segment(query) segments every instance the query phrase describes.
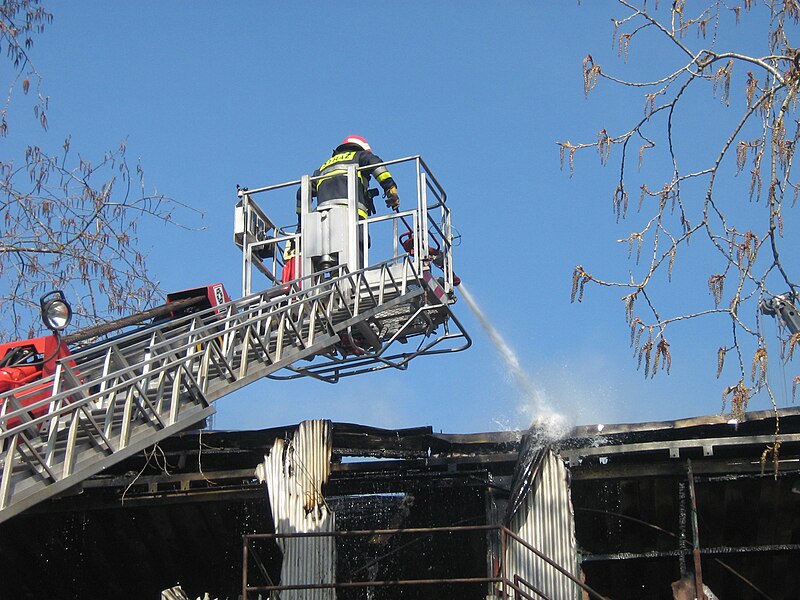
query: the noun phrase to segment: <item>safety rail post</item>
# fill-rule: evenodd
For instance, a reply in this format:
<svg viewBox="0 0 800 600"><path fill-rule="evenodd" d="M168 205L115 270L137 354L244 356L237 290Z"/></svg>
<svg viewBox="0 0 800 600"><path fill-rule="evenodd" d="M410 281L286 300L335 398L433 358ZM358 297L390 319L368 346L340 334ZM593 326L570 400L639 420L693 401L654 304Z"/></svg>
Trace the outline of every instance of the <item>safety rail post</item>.
<svg viewBox="0 0 800 600"><path fill-rule="evenodd" d="M300 190L301 195L300 214L300 228L301 232L298 240L299 244L300 262L301 267L300 274L303 277L310 276L313 272L313 266L310 258L306 241L307 236L302 233L308 230L308 216L310 212L311 198L311 180L308 175L304 175L301 179ZM312 287L314 282L310 280Z"/></svg>
<svg viewBox="0 0 800 600"><path fill-rule="evenodd" d="M427 260L430 255L429 240L428 212L427 205L427 191L426 174L423 172L420 177L419 186L419 211L420 223L418 228L419 234L419 248L418 252L420 261ZM424 265L420 263L420 270L424 269Z"/></svg>
<svg viewBox="0 0 800 600"><path fill-rule="evenodd" d="M242 264L242 295L246 297L249 293L249 281L251 269L248 250L246 246L246 241L247 229L249 221L249 210L250 198L248 193L241 195L243 222L243 241Z"/></svg>
<svg viewBox="0 0 800 600"><path fill-rule="evenodd" d="M350 273L355 273L368 263L362 265L359 260L357 239L358 219L357 191L358 183L355 164L348 164L346 169L347 175L347 213L348 217L347 238L347 267Z"/></svg>

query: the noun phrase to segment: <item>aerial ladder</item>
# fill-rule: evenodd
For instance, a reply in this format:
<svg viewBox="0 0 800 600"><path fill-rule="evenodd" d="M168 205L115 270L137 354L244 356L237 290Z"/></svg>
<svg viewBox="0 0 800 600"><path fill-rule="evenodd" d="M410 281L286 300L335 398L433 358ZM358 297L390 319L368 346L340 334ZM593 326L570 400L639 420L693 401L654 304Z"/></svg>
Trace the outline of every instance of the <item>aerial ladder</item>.
<svg viewBox="0 0 800 600"><path fill-rule="evenodd" d="M57 359L54 374L0 394L0 523L46 499L60 494L80 492L80 482L180 431L200 427L215 412L214 401L264 377L281 380L307 376L333 384L343 377L391 368L403 370L417 356L456 352L470 347L471 339L452 310L458 278L453 272L452 253L454 236L445 192L419 155L383 163L407 171L412 184L402 186L406 210L359 219L357 208L357 168L348 166L348 199L324 210L312 208L311 177L266 187L239 190L234 223L234 242L242 251L243 297L80 347ZM271 199L284 196L270 207L292 206L299 185L301 201L301 231L278 225L264 208ZM271 283L265 290L253 291L253 277L260 273ZM295 276L287 278L290 251L296 251Z"/></svg>

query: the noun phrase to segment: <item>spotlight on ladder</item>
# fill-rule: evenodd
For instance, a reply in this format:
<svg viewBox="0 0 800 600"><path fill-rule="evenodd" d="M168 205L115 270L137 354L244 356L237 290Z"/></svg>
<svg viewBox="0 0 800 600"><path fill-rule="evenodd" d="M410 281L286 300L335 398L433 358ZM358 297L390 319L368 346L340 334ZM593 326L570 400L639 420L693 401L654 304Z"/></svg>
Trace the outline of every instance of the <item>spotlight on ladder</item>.
<svg viewBox="0 0 800 600"><path fill-rule="evenodd" d="M70 323L72 316L72 310L62 291L52 291L42 296L40 300L41 314L42 320L45 326L55 334L65 329Z"/></svg>

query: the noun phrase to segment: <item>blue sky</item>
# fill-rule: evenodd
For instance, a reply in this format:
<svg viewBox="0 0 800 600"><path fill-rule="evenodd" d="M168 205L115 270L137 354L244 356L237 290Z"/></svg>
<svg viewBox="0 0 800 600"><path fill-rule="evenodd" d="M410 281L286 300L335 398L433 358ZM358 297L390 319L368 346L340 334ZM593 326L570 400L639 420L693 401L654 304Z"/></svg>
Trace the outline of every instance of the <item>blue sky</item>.
<svg viewBox="0 0 800 600"><path fill-rule="evenodd" d="M675 328L671 335L672 374L646 381L633 360L619 291L590 289L583 304L570 304L571 270L579 263L594 273L626 277L628 247L614 241L626 237L638 218L617 223L610 203L618 172L612 164L604 169L592 153L577 157L575 177L560 169L557 140L589 141L602 126L617 131L642 114L641 93L602 85L586 100L580 65L588 52L607 70L653 78L672 57L672 49L645 44L632 48L630 64L624 64L611 46L611 16L623 17L615 2L431 1L325 3L309 2L49 2L56 19L35 42L33 55L50 99L49 134L38 132L23 100L14 105L14 139L33 140L54 150L71 133L73 148L93 157L127 139L128 159L142 161L149 187L204 211L202 221L190 214L178 218L203 230L189 231L143 223L140 238L152 271L167 291L221 280L235 297L240 293L240 255L231 240L235 185L255 187L296 179L314 169L346 134L362 134L384 160L420 153L445 188L461 240L455 268L496 328L516 354L544 402L576 423L652 421L718 413L725 381L715 379L716 352L729 326L721 319ZM404 372L384 372L348 379L334 386L312 381L260 382L218 402L217 428L260 428L320 417L385 427L428 425L450 433L527 427L531 402L517 386L499 354L462 301L455 308L475 340L472 349L456 355L418 359ZM668 309L677 312L685 301L709 308L707 256L695 251L680 259L673 287L663 287ZM720 108L724 120L736 117L736 89L729 112L712 102L682 115L692 127L682 140L689 164L716 133L705 121ZM735 33L736 48L756 48L760 38L741 26ZM773 360L774 376L786 379L796 371ZM792 405L791 388L778 386L780 406ZM766 409L766 400L755 400L750 409ZM744 200L742 216L754 212Z"/></svg>

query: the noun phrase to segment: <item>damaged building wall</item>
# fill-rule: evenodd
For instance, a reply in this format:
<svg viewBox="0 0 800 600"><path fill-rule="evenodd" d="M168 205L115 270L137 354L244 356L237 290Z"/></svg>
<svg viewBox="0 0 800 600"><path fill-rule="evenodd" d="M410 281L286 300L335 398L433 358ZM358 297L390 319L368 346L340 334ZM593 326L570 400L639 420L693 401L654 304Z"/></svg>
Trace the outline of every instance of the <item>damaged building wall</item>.
<svg viewBox="0 0 800 600"><path fill-rule="evenodd" d="M780 451L776 461L764 460L766 445L775 443L776 412L749 413L742 422L729 422L725 416L715 415L671 422L606 426L601 436L595 428L576 428L577 435L561 448L572 464L572 491L578 541L587 583L609 598L629 597L633 589L643 598L672 598L673 584L700 568L702 580L719 598L743 600L794 600L800 598L800 572L796 567L800 558L800 414L799 408L780 410Z"/></svg>
<svg viewBox="0 0 800 600"><path fill-rule="evenodd" d="M764 444L774 442L775 414L750 414L744 422L731 424L718 415L674 422L579 427L557 444L557 453L570 462L570 483L584 582L608 598L672 598L671 584L693 567L693 531L687 467L691 459L697 506L698 540L703 580L722 600L800 599L800 571L794 567L800 555L800 408L780 411L780 461L761 463ZM265 486L253 476L264 455L289 456L286 442L272 452L275 439L292 440L296 426L254 431L185 432L88 480L79 488L9 520L0 526L0 578L3 582L3 598L71 600L94 598L133 600L158 597L160 591L179 583L191 599L208 593L235 600L243 586L242 536L274 532ZM434 434L430 427L391 431L340 422L333 425L333 464L325 493L336 510L336 526L343 531L401 527L405 533L388 537L342 538L336 549L339 582L474 578L497 574L499 547L485 532L458 533L447 530L462 525L509 525L508 514L518 519L515 530L548 556L558 553L535 539L537 528L556 537L557 523L529 523L521 515L562 517L567 504L542 488L550 460L528 460L537 453L521 452L519 432L471 434ZM373 590L375 600L450 598L485 600L497 588L453 582L445 586L386 587ZM251 554L249 565L256 586L279 581L282 554L271 539L257 547L261 563ZM364 597L364 590L340 590L337 599ZM437 534L410 533L411 528L444 528ZM536 509L535 497L553 502ZM553 480L564 487L567 480L554 474ZM532 493L522 482L536 483ZM504 502L517 508L507 514Z"/></svg>
<svg viewBox="0 0 800 600"><path fill-rule="evenodd" d="M321 490L330 477L330 462L332 451L332 429L330 421L316 420L302 422L291 440L276 439L269 454L256 470L257 479L266 484L276 534L305 532L331 533L335 531L335 516L326 503ZM282 553L281 585L330 584L335 583L335 539L329 537L314 537L277 538L276 542ZM282 600L302 599L307 600L332 600L336 597L333 589L287 590L281 593Z"/></svg>
<svg viewBox="0 0 800 600"><path fill-rule="evenodd" d="M548 446L538 447L527 440L520 452L520 458L512 486L512 496L509 508L508 528L519 537L577 578L581 577L579 571L574 516L570 494L568 473L564 462ZM547 597L562 600L580 600L583 592L578 585L517 541L510 538L506 548L506 576L527 592L535 591Z"/></svg>

